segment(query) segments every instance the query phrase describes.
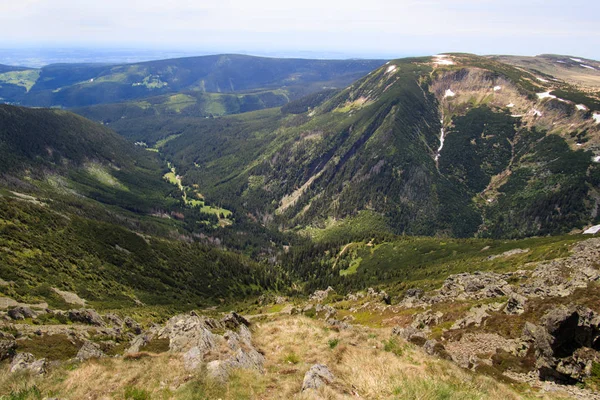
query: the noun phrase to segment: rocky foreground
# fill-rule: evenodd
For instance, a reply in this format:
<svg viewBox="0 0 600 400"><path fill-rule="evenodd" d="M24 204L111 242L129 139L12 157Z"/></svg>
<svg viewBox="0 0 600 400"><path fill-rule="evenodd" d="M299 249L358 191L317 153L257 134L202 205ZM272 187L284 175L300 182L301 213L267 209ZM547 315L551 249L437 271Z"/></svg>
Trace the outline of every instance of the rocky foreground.
<svg viewBox="0 0 600 400"><path fill-rule="evenodd" d="M226 398L235 398L233 384L249 398L315 397L411 398L413 379L438 379L430 373L437 368L455 393L474 394L482 398L517 398L521 397L599 399L600 367L600 302L599 281L600 239L590 239L576 245L566 258L524 266L521 270L505 273L489 272L449 276L438 290L425 292L417 288L408 289L402 299L392 299L381 289L338 296L332 288L316 292L305 301L265 295L259 300L253 313L243 316L236 313L206 316L193 312L174 316L160 324L142 323L128 316L101 314L90 308L76 308L66 311L22 305L12 306L0 316L0 361L11 382L32 379L41 387L55 381L53 376L60 375L61 384L53 383L53 390L65 398L77 398L80 383L73 382L67 391L61 385L74 378L75 371L89 371L94 376L119 376L119 367L139 371L138 381L149 381L144 388L152 399L158 389L170 391L166 397L188 398L180 394L192 383ZM91 393L88 398L113 398L125 383L115 382L113 386ZM169 368L156 376L150 374L146 359ZM478 379L492 379L494 387L484 392ZM263 386L240 384L245 376ZM456 380L468 382L464 388L452 386ZM527 249L493 256L510 257Z"/></svg>

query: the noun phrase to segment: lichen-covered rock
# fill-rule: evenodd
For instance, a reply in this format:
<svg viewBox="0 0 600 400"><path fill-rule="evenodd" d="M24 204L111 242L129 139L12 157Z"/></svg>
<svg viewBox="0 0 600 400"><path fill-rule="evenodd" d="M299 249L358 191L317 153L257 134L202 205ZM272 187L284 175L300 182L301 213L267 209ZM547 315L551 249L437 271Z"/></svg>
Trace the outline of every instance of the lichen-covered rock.
<svg viewBox="0 0 600 400"><path fill-rule="evenodd" d="M200 352L204 353L212 348L216 347L215 336L209 329L206 324L204 319L194 314L183 314L172 317L158 333L158 338L170 338L169 351L184 353L196 346Z"/></svg>
<svg viewBox="0 0 600 400"><path fill-rule="evenodd" d="M312 389L317 389L325 385L331 384L335 380L334 376L326 365L320 364L315 364L308 370L304 377L301 391Z"/></svg>
<svg viewBox="0 0 600 400"><path fill-rule="evenodd" d="M467 312L466 316L456 321L450 329L460 329L465 328L470 326L479 327L483 322L486 318L490 316L490 312L498 311L502 308L502 304L498 303L491 304L487 304L479 305L473 307Z"/></svg>
<svg viewBox="0 0 600 400"><path fill-rule="evenodd" d="M516 293L512 293L509 297L506 304L504 308L504 313L511 315L519 315L524 313L525 309L526 297Z"/></svg>
<svg viewBox="0 0 600 400"><path fill-rule="evenodd" d="M40 375L46 373L47 369L47 361L44 359L37 360L32 354L28 353L18 353L14 358L11 363L10 368L10 372L14 373L22 371L29 371L34 374Z"/></svg>
<svg viewBox="0 0 600 400"><path fill-rule="evenodd" d="M105 356L105 355L102 351L98 345L90 341L85 341L84 343L76 355L76 359L82 361L94 358L101 358Z"/></svg>

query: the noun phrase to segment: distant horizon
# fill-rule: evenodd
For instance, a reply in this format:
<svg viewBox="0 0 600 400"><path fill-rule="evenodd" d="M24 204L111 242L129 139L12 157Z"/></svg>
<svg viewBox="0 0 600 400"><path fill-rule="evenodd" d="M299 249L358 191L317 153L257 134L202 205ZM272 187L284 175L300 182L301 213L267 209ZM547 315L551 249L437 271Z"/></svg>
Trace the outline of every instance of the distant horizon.
<svg viewBox="0 0 600 400"><path fill-rule="evenodd" d="M573 0L566 4L561 0L503 0L372 0L368 2L348 0L308 0L286 4L273 0L257 0L250 2L239 0L193 2L188 0L174 0L167 2L156 0L106 0L99 2L68 0L22 0L0 3L0 21L4 34L0 40L0 49L41 49L74 48L97 49L142 49L146 52L160 52L194 54L239 53L253 55L296 57L314 53L316 58L394 58L452 52L463 52L483 55L504 54L530 56L549 53L570 55L591 59L600 59L600 26L597 22L600 11L600 3L578 0Z"/></svg>
<svg viewBox="0 0 600 400"><path fill-rule="evenodd" d="M354 53L311 50L291 51L229 50L217 51L186 49L181 48L167 49L135 47L83 46L67 46L47 47L31 45L30 47L12 47L6 48L0 47L0 64L13 66L39 68L48 65L60 63L108 63L112 64L156 61L177 58L197 57L228 54L242 55L271 58L296 58L330 60L341 60L358 59L371 60L375 59L388 60L412 57L421 57L444 53L469 53L465 51L458 50L433 52L407 53L394 55L381 53ZM554 52L534 54L500 53L480 54L474 53L482 56L505 55L534 57L544 54L553 54L576 57L589 58L578 54L566 54Z"/></svg>

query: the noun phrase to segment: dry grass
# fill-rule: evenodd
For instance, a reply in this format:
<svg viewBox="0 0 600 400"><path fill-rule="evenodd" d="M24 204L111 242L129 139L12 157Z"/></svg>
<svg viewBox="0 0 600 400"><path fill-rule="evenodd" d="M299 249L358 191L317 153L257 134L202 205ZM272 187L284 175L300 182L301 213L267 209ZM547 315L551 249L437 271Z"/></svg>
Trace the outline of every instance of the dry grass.
<svg viewBox="0 0 600 400"><path fill-rule="evenodd" d="M68 399L242 399L339 399L360 397L367 399L482 399L558 398L535 393L526 387L514 388L487 377L464 370L449 362L430 357L414 346L399 339L393 351L383 343L391 337L389 328L373 328L356 326L352 329L338 332L328 328L324 322L301 316L282 316L268 321L255 323L254 336L257 347L264 352L266 359L264 376L254 372L242 371L234 373L228 383L224 385L207 380L203 370L193 373L184 370L180 355L163 354L132 358L110 358L85 362L56 369L44 378L10 374L5 370L0 372L0 396L36 386L44 396ZM327 364L336 378L334 384L316 391L301 393L303 377L307 370L315 363ZM329 344L333 341L338 341L334 348ZM36 398L33 392L30 396L21 398Z"/></svg>

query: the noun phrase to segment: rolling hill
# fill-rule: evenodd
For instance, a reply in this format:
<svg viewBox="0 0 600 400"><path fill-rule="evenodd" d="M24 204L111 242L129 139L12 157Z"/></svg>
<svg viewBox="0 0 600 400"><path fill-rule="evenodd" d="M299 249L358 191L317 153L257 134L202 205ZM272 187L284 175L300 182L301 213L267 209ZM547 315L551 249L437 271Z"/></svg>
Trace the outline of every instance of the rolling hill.
<svg viewBox="0 0 600 400"><path fill-rule="evenodd" d="M318 60L266 58L238 55L216 55L117 65L89 64L56 64L37 69L24 69L0 74L0 98L9 103L40 107L62 107L69 108L119 102L187 91L218 93L229 93L254 90L283 90L288 98L295 98L328 87L343 87L385 62L380 60Z"/></svg>

